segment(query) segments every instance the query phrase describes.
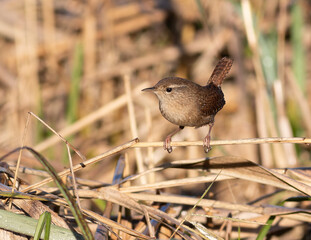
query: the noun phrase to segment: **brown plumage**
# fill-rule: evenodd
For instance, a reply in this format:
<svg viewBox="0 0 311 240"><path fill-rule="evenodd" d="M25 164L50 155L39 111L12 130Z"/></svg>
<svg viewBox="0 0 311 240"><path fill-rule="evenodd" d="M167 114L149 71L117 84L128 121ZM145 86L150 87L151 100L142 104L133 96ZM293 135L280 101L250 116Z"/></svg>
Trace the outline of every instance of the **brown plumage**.
<svg viewBox="0 0 311 240"><path fill-rule="evenodd" d="M220 60L208 81L206 86L201 86L193 82L186 79L175 77L169 77L161 80L153 87L144 89L141 91L151 91L159 98L159 106L162 116L172 123L179 126L179 128L167 137L164 144L164 148L170 153L173 149L170 145L171 137L186 126L197 128L206 125L210 126L209 131L203 142L204 149L207 153L210 148L210 133L214 122L214 118L218 111L222 109L225 104L224 94L221 89L222 82L231 68L233 61L230 59L225 57Z"/></svg>

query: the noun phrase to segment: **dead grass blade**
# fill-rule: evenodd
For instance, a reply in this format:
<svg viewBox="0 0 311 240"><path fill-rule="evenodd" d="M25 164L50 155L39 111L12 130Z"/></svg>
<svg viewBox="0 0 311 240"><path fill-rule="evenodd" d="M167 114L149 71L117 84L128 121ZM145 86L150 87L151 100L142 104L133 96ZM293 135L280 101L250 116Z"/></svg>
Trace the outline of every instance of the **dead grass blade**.
<svg viewBox="0 0 311 240"><path fill-rule="evenodd" d="M113 177L112 183L114 184L118 184L121 180L123 178L123 174L125 166L125 159L123 155L121 155L117 162L117 163ZM98 225L98 226L95 233L95 239L100 239L104 238L108 236L108 230L106 227L102 225ZM107 200L106 206L104 210L103 216L109 219L111 215L112 209L113 211L113 206L112 202L108 201Z"/></svg>
<svg viewBox="0 0 311 240"><path fill-rule="evenodd" d="M311 196L311 187L303 183L293 179L285 175L264 167L249 160L238 157L232 157L221 157L211 158L206 161L202 165L202 169L209 170L210 172L217 173L221 168L223 174L250 181L252 181L276 187L293 191L297 191L309 196Z"/></svg>
<svg viewBox="0 0 311 240"><path fill-rule="evenodd" d="M120 192L117 190L110 187L106 187L108 188L103 188L103 189L99 194L95 193L95 195L91 193L88 194L89 198L91 196L95 196L100 199L104 199L137 212L141 214L144 214L145 210L147 210L150 217L161 223L165 224L168 227L172 229L173 229L173 227L165 223L168 221L178 226L180 222L177 220L173 218L168 214L149 206L139 204L132 198L128 195ZM185 230L184 225L180 227L184 230ZM178 231L178 235L182 233ZM189 229L188 229L190 231L194 231Z"/></svg>
<svg viewBox="0 0 311 240"><path fill-rule="evenodd" d="M240 204L221 201L205 199L203 199L198 203L199 198L190 197L173 195L159 195L139 193L131 193L127 195L134 199L144 201L151 201L167 203L187 205L193 205L197 203L196 205L204 208L217 209L217 211L221 211L223 209L235 212L246 212L258 214L264 216L279 215L284 217L301 221L311 222L311 211L303 209L297 208L293 208L281 206L275 206L269 205L257 206L244 204ZM254 220L250 219L239 219L243 221L248 221L248 223L263 225L266 219L263 221Z"/></svg>
<svg viewBox="0 0 311 240"><path fill-rule="evenodd" d="M301 169L300 171L293 169L287 169L285 173L298 176L305 181L304 182L296 180L291 177L281 173L281 170L272 170L264 167L249 160L237 157L229 156L225 156L223 157L207 158L192 160L182 160L164 164L136 175L130 176L124 179L123 182L133 180L143 175L170 168L197 169L205 170L217 174L221 168L222 172L217 181L226 180L234 178L247 180L293 191L298 191L309 196L311 192L311 188L306 183L311 180L307 176L306 169L304 175ZM181 186L187 184L192 184L200 182L209 182L215 177L211 176L200 176L195 178L177 179L138 186L124 187L119 190L123 192L135 192L150 189L157 189L169 187Z"/></svg>
<svg viewBox="0 0 311 240"><path fill-rule="evenodd" d="M221 176L215 180L215 176L213 173L212 175L206 176L202 176L190 178L175 179L166 181L156 182L158 183L140 185L127 187L121 187L119 190L122 192L127 193L144 191L167 188L174 187L183 186L193 184L203 183L215 181L221 181L225 180L234 179L233 177L227 176Z"/></svg>
<svg viewBox="0 0 311 240"><path fill-rule="evenodd" d="M173 237L180 227L185 221L188 221L187 217L191 215L194 211L194 210L206 195L213 184L220 174L221 173L221 169L218 174L215 177L213 181L208 187L199 199L194 205L190 211L188 211L186 216L185 217L181 222L173 233L170 237L170 239Z"/></svg>
<svg viewBox="0 0 311 240"><path fill-rule="evenodd" d="M306 184L273 170L264 167L249 160L243 158L230 156L224 156L222 157L209 158L203 159L191 160L179 161L166 164L147 171L141 174L145 174L152 172L159 171L168 168L200 169L209 171L209 172L217 174L221 168L222 170L222 175L255 182L264 184L284 189L293 191L297 191L310 196L311 192L311 188ZM133 180L129 177L124 180ZM132 176L135 178L141 175Z"/></svg>

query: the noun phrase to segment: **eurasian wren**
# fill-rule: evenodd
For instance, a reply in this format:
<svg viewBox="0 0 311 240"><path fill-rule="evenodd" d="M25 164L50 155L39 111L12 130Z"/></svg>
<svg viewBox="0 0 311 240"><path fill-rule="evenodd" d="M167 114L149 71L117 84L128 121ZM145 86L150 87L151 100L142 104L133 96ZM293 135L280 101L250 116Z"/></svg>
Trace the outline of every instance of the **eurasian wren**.
<svg viewBox="0 0 311 240"><path fill-rule="evenodd" d="M214 124L214 118L217 112L222 109L225 104L224 94L221 89L221 85L225 77L230 70L233 62L231 59L224 57L218 63L208 81L206 86L201 86L193 82L186 79L175 77L168 77L161 80L153 87L144 89L141 91L151 91L159 98L159 108L163 117L172 123L179 126L179 128L167 136L164 143L164 149L168 151L169 153L172 152L171 141L172 136L181 130L186 126L198 128L205 125L209 125L209 129L208 133L204 139L203 142L204 151L207 152L211 149L210 144L210 136L211 130Z"/></svg>

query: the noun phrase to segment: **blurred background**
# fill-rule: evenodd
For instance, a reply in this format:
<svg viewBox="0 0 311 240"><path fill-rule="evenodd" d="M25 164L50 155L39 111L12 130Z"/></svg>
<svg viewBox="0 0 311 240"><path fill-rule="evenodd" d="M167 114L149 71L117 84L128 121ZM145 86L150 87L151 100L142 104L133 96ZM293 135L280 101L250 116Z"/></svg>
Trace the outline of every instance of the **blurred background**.
<svg viewBox="0 0 311 240"><path fill-rule="evenodd" d="M219 140L261 137L311 137L310 111L311 93L310 73L311 47L311 4L308 0L294 1L285 0L275 1L221 0L217 1L195 0L146 0L84 1L62 0L1 0L0 5L0 97L0 145L2 155L16 147L20 146L29 110L33 112L55 130L59 132L88 158L92 157L137 137L142 141L163 141L169 132L177 128L162 117L158 109L158 101L154 95L140 92L145 87L150 87L163 78L169 76L185 77L204 86L218 61L224 55L234 59L234 65L222 86L227 104L217 115L212 133L212 140ZM267 167L292 167L309 165L311 147L291 144L239 145L214 147L207 156L235 155L260 163ZM59 171L68 166L65 144L34 117L30 117L30 123L26 134L25 145L33 147L44 154ZM149 168L162 162L181 159L193 159L206 156L202 147L176 148L171 155L161 148L127 150L128 175ZM112 156L109 161L92 166L80 173L83 177L110 183L117 156ZM198 129L186 128L172 140L202 140L208 130L208 126ZM186 177L193 172L170 171L167 176L161 175L157 179ZM36 160L24 158L22 164L31 167L40 167ZM136 165L137 158L144 162L138 170ZM73 155L75 163L82 161Z"/></svg>

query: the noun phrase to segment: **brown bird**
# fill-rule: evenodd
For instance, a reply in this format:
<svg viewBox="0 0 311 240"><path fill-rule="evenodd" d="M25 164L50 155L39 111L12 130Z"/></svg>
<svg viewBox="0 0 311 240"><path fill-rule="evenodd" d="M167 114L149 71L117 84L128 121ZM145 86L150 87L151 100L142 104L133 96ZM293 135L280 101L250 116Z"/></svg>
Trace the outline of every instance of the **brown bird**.
<svg viewBox="0 0 311 240"><path fill-rule="evenodd" d="M171 141L172 136L181 130L186 126L198 128L205 125L209 125L209 131L203 141L203 146L206 153L211 149L210 144L210 136L212 128L214 124L214 118L218 111L222 109L225 104L224 94L221 89L221 85L228 72L230 71L233 62L231 59L224 57L218 63L208 81L206 86L201 86L193 82L186 79L175 77L168 77L161 80L153 87L144 89L141 91L151 91L159 98L159 108L163 117L172 123L179 126L179 128L167 136L164 143L164 149L170 153L172 152Z"/></svg>

